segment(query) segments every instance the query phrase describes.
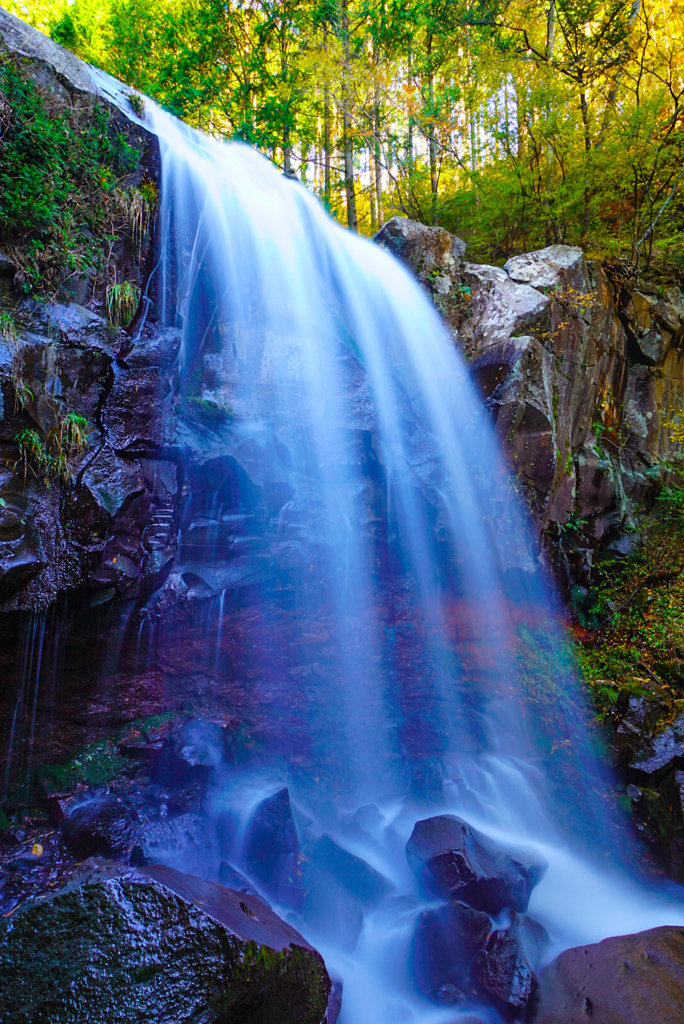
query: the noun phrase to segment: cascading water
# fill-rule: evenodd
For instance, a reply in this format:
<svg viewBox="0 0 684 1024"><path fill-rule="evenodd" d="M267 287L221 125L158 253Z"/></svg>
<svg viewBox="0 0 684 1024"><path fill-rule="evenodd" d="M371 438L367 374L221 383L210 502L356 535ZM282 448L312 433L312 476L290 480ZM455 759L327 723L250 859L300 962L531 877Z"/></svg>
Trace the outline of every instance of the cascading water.
<svg viewBox="0 0 684 1024"><path fill-rule="evenodd" d="M408 954L417 915L427 906L408 868L403 847L417 819L446 811L458 814L496 840L529 853L548 866L529 907L552 936L546 960L566 946L684 919L674 894L660 893L613 866L620 826L610 810L553 605L491 427L463 363L422 291L391 256L335 225L303 186L281 177L265 159L241 144L224 145L189 129L150 103L146 121L159 136L162 153L161 241L154 283L158 320L182 330L180 402L213 415L204 453L188 470L193 497L181 543L182 579L212 595L180 639L163 614L129 638L140 665L153 649L170 660L175 646L191 642L203 687L230 712L235 675L267 726L236 767L218 769L207 818L206 849L195 864L176 864L216 878L219 853L255 877L248 824L258 803L287 785L304 851L324 832L388 878L391 892L360 916L342 887L326 893L327 907L300 896L297 870L268 894L322 952L333 976L343 979L343 1024L456 1021L458 1010L434 1006L418 994L412 980ZM96 72L102 92L122 103L119 84ZM198 446L180 417L175 449Z"/></svg>

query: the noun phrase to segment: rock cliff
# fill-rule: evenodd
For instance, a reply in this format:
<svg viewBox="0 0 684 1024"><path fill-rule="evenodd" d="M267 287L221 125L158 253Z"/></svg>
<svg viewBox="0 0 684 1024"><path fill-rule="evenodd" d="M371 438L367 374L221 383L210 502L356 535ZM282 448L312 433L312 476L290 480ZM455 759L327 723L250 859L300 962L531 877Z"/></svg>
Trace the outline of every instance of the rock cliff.
<svg viewBox="0 0 684 1024"><path fill-rule="evenodd" d="M503 268L466 263L464 243L444 231L394 217L376 237L376 241L401 257L427 287L469 360L531 512L537 521L546 552L565 586L588 586L596 559L626 555L634 549L636 516L640 508L677 477L674 466L683 456L673 438L673 425L680 421L684 410L684 294L677 283L659 287L630 279L623 268L587 258L580 248L558 245L510 259Z"/></svg>

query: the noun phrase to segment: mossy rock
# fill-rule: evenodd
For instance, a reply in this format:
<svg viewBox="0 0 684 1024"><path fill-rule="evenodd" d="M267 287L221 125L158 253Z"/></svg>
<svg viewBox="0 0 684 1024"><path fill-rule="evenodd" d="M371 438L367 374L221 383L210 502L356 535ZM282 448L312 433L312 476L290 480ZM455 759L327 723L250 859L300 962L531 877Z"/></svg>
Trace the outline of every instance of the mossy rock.
<svg viewBox="0 0 684 1024"><path fill-rule="evenodd" d="M91 744L80 751L69 761L64 763L43 765L36 770L36 778L42 790L47 797L69 795L80 784L99 786L109 785L114 779L131 769L131 761L120 753L115 742L111 739L105 739Z"/></svg>
<svg viewBox="0 0 684 1024"><path fill-rule="evenodd" d="M330 983L322 958L302 937L257 898L162 867L140 870L116 868L101 861L88 861L63 889L23 908L0 925L0 999L4 1022L46 1020L53 1024L121 1024L137 1021L153 1024L192 1019L193 1024L320 1024L325 1017Z"/></svg>

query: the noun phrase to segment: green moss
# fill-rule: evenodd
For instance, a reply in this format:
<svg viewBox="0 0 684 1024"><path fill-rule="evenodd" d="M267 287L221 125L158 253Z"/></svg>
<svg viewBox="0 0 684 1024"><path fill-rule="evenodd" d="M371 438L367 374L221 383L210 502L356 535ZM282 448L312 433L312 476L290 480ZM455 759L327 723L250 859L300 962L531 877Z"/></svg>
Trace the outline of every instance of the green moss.
<svg viewBox="0 0 684 1024"><path fill-rule="evenodd" d="M138 766L131 759L120 753L119 744L129 736L139 733L145 736L158 730L179 718L176 712L165 712L135 720L121 729L116 730L108 737L81 748L69 761L41 766L36 769L35 777L42 789L48 796L71 792L80 784L95 786L108 785L117 778L136 770Z"/></svg>
<svg viewBox="0 0 684 1024"><path fill-rule="evenodd" d="M46 434L36 429L25 429L15 438L19 451L19 462L23 464L24 478L30 472L38 479L49 485L52 480L59 480L66 485L73 469L73 460L85 450L88 444L88 435L90 428L87 420L74 412L70 411L61 415L55 427Z"/></svg>
<svg viewBox="0 0 684 1024"><path fill-rule="evenodd" d="M116 741L110 738L90 744L79 751L70 761L59 764L47 764L36 769L36 778L48 796L72 792L79 784L95 786L106 786L132 766L130 760L120 754Z"/></svg>
<svg viewBox="0 0 684 1024"><path fill-rule="evenodd" d="M296 1016L302 1024L318 1024L324 1017L328 1001L329 987L323 961L316 953L299 946L290 946L278 951L250 940L245 946L242 961L234 970L226 991L221 996L221 1011L227 1014L239 1014L241 1005L253 1005L256 993L262 991L264 995L264 1019L278 1020Z"/></svg>
<svg viewBox="0 0 684 1024"><path fill-rule="evenodd" d="M209 424L216 425L231 421L234 417L234 413L231 406L221 404L212 400L191 396L184 400L189 412L194 412L201 419Z"/></svg>

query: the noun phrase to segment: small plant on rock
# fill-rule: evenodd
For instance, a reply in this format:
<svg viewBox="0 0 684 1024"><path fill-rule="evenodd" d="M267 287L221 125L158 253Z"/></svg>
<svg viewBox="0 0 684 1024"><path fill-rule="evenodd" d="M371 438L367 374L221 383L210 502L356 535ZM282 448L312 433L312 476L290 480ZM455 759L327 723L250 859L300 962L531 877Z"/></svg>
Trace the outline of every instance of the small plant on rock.
<svg viewBox="0 0 684 1024"><path fill-rule="evenodd" d="M7 311L2 310L0 313L0 338L11 346L15 344L17 340L17 334L14 320L11 314Z"/></svg>
<svg viewBox="0 0 684 1024"><path fill-rule="evenodd" d="M159 203L159 192L155 183L151 181L144 181L138 186L130 189L122 194L125 211L133 239L138 244L139 258L141 253L142 244L146 239L151 218Z"/></svg>
<svg viewBox="0 0 684 1024"><path fill-rule="evenodd" d="M132 92L128 94L128 101L131 108L138 117L144 118L145 114L145 106L143 97L136 93Z"/></svg>
<svg viewBox="0 0 684 1024"><path fill-rule="evenodd" d="M89 425L86 418L74 412L67 412L46 435L36 428L25 429L15 439L19 449L20 457L18 461L22 463L25 479L29 470L36 479L43 480L48 486L54 479L66 485L72 471L74 459L85 450L88 444Z"/></svg>
<svg viewBox="0 0 684 1024"><path fill-rule="evenodd" d="M131 320L138 306L140 292L137 286L129 280L109 285L107 289L107 308L110 321L117 326L126 326Z"/></svg>

